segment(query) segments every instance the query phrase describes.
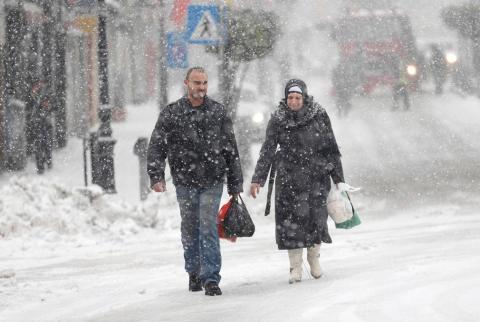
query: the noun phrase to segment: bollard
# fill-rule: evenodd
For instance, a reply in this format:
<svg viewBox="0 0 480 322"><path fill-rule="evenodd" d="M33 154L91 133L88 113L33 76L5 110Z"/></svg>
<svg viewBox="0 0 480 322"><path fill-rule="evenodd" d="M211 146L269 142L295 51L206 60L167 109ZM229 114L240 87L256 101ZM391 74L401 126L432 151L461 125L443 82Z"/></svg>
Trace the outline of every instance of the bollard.
<svg viewBox="0 0 480 322"><path fill-rule="evenodd" d="M150 192L149 179L147 172L147 158L148 142L148 138L144 137L139 137L134 146L134 154L138 156L139 160L139 169L140 191L140 199L145 200L149 192Z"/></svg>
<svg viewBox="0 0 480 322"><path fill-rule="evenodd" d="M98 137L96 132L90 132L89 145L90 150L91 172L91 177L92 183L98 182L100 177L98 163L97 141Z"/></svg>
<svg viewBox="0 0 480 322"><path fill-rule="evenodd" d="M87 154L88 148L88 140L85 136L82 140L83 152L83 161L84 179L84 184L86 188L88 185L88 168L87 164L88 160Z"/></svg>
<svg viewBox="0 0 480 322"><path fill-rule="evenodd" d="M116 193L115 184L113 155L113 151L116 140L109 137L105 137L99 136L97 132L91 132L90 135L91 167L92 177L92 183L100 186L108 193Z"/></svg>

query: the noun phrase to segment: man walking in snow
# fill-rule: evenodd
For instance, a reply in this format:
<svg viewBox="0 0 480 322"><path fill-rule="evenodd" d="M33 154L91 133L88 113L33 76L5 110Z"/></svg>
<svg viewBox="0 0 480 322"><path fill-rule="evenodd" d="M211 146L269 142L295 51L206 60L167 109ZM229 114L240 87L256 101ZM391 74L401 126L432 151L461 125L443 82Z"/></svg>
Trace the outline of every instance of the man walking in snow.
<svg viewBox="0 0 480 322"><path fill-rule="evenodd" d="M166 192L165 171L165 160L168 158L171 173L180 209L181 219L181 238L184 250L185 268L189 276L189 291L201 291L204 287L206 295L221 295L220 283L221 256L216 219L223 190L225 174L227 178L227 190L230 195L236 195L243 191L243 179L239 156L231 119L224 106L207 96L208 78L203 67L193 67L188 70L184 83L187 91L186 95L175 102L166 106L161 112L150 140L147 159L147 169L153 190L157 192Z"/></svg>
<svg viewBox="0 0 480 322"><path fill-rule="evenodd" d="M432 75L435 83L435 94L439 95L443 93L443 86L447 78L448 70L447 62L444 53L437 44L431 44L431 56L430 63Z"/></svg>

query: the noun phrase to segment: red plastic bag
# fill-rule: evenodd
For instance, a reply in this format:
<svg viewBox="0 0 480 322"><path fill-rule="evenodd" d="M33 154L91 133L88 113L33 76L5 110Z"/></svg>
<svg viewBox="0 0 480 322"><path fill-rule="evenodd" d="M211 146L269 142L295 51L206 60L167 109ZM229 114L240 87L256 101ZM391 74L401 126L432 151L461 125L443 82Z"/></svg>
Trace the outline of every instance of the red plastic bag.
<svg viewBox="0 0 480 322"><path fill-rule="evenodd" d="M231 198L223 205L222 205L219 211L217 218L217 222L218 232L219 238L225 239L230 241L232 242L236 242L237 237L236 236L228 237L225 231L223 223L230 207L232 203L233 198Z"/></svg>

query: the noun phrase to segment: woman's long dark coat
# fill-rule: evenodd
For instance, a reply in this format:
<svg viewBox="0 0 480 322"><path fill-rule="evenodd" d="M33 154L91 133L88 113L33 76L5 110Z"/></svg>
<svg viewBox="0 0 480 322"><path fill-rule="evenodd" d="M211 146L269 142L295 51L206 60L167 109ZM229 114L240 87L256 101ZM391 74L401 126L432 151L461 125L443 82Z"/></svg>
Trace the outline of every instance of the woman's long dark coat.
<svg viewBox="0 0 480 322"><path fill-rule="evenodd" d="M265 141L262 146L253 178L251 183L258 183L262 186L265 184L272 162L276 161L275 207L276 239L279 249L291 249L309 247L322 242L331 243L331 238L328 232L327 220L326 199L331 186L330 176L335 183L344 182L340 153L332 129L329 117L324 109L309 97L301 110L296 112L287 107L284 100L272 115L267 128Z"/></svg>

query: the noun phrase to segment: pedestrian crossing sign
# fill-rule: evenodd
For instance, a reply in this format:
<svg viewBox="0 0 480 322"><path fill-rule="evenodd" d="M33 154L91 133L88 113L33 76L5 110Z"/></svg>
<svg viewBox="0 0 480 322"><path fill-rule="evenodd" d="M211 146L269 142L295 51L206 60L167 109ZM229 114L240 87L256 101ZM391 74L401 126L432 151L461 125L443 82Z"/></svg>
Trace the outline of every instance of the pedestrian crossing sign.
<svg viewBox="0 0 480 322"><path fill-rule="evenodd" d="M214 5L190 5L188 8L187 24L186 29L186 38L189 43L205 45L217 45L221 43L223 39L222 35L221 20L218 6Z"/></svg>

